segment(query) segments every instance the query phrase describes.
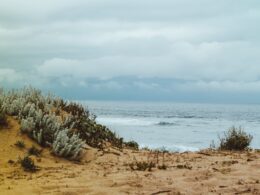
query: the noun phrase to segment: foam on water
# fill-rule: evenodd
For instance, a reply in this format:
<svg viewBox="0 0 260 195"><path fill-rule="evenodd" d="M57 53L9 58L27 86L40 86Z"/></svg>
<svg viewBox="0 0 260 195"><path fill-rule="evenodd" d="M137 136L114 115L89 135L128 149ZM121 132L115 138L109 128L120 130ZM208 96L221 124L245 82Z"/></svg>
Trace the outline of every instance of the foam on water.
<svg viewBox="0 0 260 195"><path fill-rule="evenodd" d="M129 118L109 117L97 117L96 121L102 124L111 125L117 125L134 126L150 126L155 124L151 121L145 120L134 118Z"/></svg>
<svg viewBox="0 0 260 195"><path fill-rule="evenodd" d="M182 152L189 151L193 152L201 150L198 148L185 146L183 145L176 145L172 144L168 146L155 145L147 144L142 144L141 143L140 148L144 148L148 147L149 149L160 150L162 151L166 150L172 152Z"/></svg>
<svg viewBox="0 0 260 195"><path fill-rule="evenodd" d="M128 118L110 117L97 117L96 121L102 124L111 125L117 125L134 126L155 126L153 125L162 126L171 126L178 125L176 122L162 121L159 119L153 119L153 118L149 120L146 118Z"/></svg>

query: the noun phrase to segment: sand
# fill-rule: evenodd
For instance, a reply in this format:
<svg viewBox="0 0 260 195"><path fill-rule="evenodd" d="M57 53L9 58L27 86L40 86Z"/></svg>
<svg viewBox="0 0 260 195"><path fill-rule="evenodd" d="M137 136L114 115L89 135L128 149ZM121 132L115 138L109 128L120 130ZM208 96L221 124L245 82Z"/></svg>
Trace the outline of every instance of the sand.
<svg viewBox="0 0 260 195"><path fill-rule="evenodd" d="M81 163L73 162L53 156L48 148L44 148L40 157L33 157L36 163L40 168L39 172L33 173L25 172L17 161L19 157L25 156L28 148L34 145L40 148L37 144L25 135L21 135L19 131L20 127L17 121L9 117L9 128L4 128L0 129L0 194L6 195L17 194L21 195L36 194L54 194L61 195L91 194L100 195L105 194L109 195L114 194L219 194L260 194L260 151L255 151L235 152L206 150L198 152L174 153L158 153L154 151L148 151L144 150L136 151L128 149L119 150L111 147L102 151L89 147L86 149L86 153ZM166 164L166 170L154 168L150 171L144 171L132 170L130 163L143 162L154 162L156 166ZM23 140L26 145L26 149L19 149L13 144L18 140ZM15 163L8 163L11 159Z"/></svg>

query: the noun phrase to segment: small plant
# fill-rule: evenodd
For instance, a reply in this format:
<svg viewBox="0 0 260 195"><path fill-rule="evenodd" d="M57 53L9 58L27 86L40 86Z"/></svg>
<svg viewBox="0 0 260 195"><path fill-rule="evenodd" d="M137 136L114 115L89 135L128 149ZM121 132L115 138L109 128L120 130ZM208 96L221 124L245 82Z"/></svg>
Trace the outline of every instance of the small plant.
<svg viewBox="0 0 260 195"><path fill-rule="evenodd" d="M30 155L40 156L40 155L42 151L37 148L34 146L33 146L29 148L28 153Z"/></svg>
<svg viewBox="0 0 260 195"><path fill-rule="evenodd" d="M135 150L139 150L139 146L137 142L133 141L128 141L130 142L126 142L124 143L126 147L128 147Z"/></svg>
<svg viewBox="0 0 260 195"><path fill-rule="evenodd" d="M19 160L20 163L24 170L30 172L34 172L38 170L39 168L40 167L36 166L33 160L32 158L31 160L31 158L27 156L25 157L24 158Z"/></svg>
<svg viewBox="0 0 260 195"><path fill-rule="evenodd" d="M6 114L2 111L0 111L0 126L4 126L4 127L8 125L7 120Z"/></svg>
<svg viewBox="0 0 260 195"><path fill-rule="evenodd" d="M210 144L210 149L215 150L216 148L216 146L214 140L212 140Z"/></svg>
<svg viewBox="0 0 260 195"><path fill-rule="evenodd" d="M141 150L150 151L152 150L148 147L146 146L142 148L141 149Z"/></svg>
<svg viewBox="0 0 260 195"><path fill-rule="evenodd" d="M14 164L15 162L16 161L9 159L11 160L8 160L9 165L10 164Z"/></svg>
<svg viewBox="0 0 260 195"><path fill-rule="evenodd" d="M191 170L192 168L193 167L187 164L183 164L185 165L180 164L180 165L175 166L179 169L187 169Z"/></svg>
<svg viewBox="0 0 260 195"><path fill-rule="evenodd" d="M251 142L253 138L251 135L246 133L241 127L237 128L233 126L228 131L224 133L224 137L220 138L220 144L219 149L222 150L243 150L247 149Z"/></svg>
<svg viewBox="0 0 260 195"><path fill-rule="evenodd" d="M22 149L25 148L25 144L24 141L19 140L13 145L17 146L17 147Z"/></svg>
<svg viewBox="0 0 260 195"><path fill-rule="evenodd" d="M155 167L155 163L153 162L149 162L143 161L141 162L137 162L129 164L129 165L132 170L145 171L147 170L150 171Z"/></svg>
<svg viewBox="0 0 260 195"><path fill-rule="evenodd" d="M157 168L161 170L166 170L167 168L168 167L164 164L160 165L158 165Z"/></svg>

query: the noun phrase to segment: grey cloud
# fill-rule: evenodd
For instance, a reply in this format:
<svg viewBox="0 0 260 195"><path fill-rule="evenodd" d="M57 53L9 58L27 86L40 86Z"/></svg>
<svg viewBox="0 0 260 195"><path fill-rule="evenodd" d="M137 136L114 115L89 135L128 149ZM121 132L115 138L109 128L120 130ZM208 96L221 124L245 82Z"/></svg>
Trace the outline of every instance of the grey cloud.
<svg viewBox="0 0 260 195"><path fill-rule="evenodd" d="M223 91L221 85L227 90L244 93L248 90L259 94L258 83L260 79L260 60L259 56L260 48L260 5L258 0L246 1L221 0L214 2L206 0L184 0L180 1L172 0L152 1L90 0L83 0L67 1L59 0L33 1L3 0L0 7L0 83L8 83L14 86L25 84L33 84L40 87L59 88L66 88L76 85L82 88L92 88L96 90L115 89L119 91L123 89L133 90L138 89L157 90L161 88L171 90L171 81L167 81L167 85L156 84L155 80L182 80L181 84L174 84L174 91L209 90ZM129 77L136 78L126 85L115 78ZM138 78L144 79L151 78L151 82L139 81ZM93 78L97 79L96 83L88 81ZM106 79L107 84L100 82L101 79Z"/></svg>

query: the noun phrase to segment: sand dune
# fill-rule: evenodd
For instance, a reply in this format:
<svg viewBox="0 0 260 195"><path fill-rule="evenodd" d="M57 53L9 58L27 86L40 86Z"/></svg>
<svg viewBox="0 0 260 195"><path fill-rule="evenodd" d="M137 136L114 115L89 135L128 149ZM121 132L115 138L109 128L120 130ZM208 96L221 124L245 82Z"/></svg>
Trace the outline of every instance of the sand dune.
<svg viewBox="0 0 260 195"><path fill-rule="evenodd" d="M85 194L93 194L97 195L106 194L195 194L260 194L260 151L232 152L223 152L207 150L193 153L189 152L185 153L160 153L143 150L139 151L135 151L127 149L119 150L109 147L103 151L99 151L93 148L87 148L85 156L80 163L71 162L64 159L55 157L51 154L49 149L44 149L40 157L33 157L36 163L40 168L39 172L33 173L25 172L17 161L18 158L26 155L27 149L33 145L40 147L26 136L19 133L19 125L17 121L9 117L9 128L0 129L0 194L6 195L13 194L25 195L32 194L64 194L68 195ZM143 161L148 162L154 162L156 166L166 164L166 170L154 168L150 171L143 171L133 170L129 164ZM23 140L26 145L26 149L20 149L13 145L18 140ZM13 159L14 163L9 162Z"/></svg>

